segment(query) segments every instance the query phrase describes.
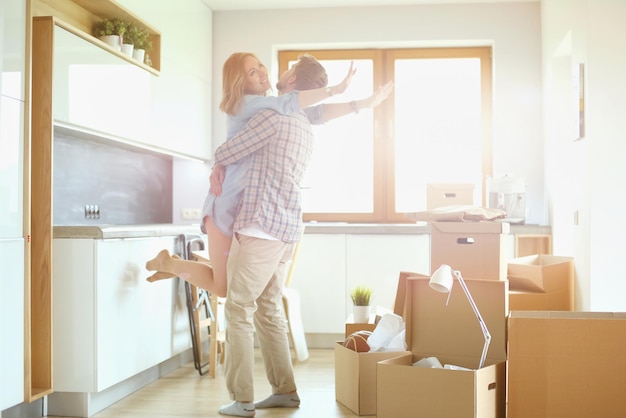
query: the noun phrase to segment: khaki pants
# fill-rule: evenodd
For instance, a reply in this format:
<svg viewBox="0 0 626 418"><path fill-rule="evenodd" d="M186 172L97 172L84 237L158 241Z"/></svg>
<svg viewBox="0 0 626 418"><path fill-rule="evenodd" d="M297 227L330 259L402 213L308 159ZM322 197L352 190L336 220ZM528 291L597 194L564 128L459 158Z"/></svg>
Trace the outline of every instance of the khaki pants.
<svg viewBox="0 0 626 418"><path fill-rule="evenodd" d="M227 264L228 292L225 304L226 332L226 350L225 371L227 388L233 400L244 402L254 401L253 375L254 371L254 333L256 328L267 377L272 387L272 393L286 393L296 390L282 301L282 291L287 270L286 263L291 259L294 248L293 244L235 234Z"/></svg>

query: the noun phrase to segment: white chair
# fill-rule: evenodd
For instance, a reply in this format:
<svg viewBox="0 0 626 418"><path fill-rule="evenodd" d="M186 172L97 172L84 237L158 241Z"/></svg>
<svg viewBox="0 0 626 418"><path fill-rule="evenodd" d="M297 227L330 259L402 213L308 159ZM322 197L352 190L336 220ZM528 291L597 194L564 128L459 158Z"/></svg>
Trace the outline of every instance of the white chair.
<svg viewBox="0 0 626 418"><path fill-rule="evenodd" d="M302 362L307 360L309 356L308 348L302 323L300 303L300 296L297 290L290 287L294 269L295 262L299 251L300 241L296 244L285 281L285 285L283 289L283 305L289 330L289 337L298 361Z"/></svg>

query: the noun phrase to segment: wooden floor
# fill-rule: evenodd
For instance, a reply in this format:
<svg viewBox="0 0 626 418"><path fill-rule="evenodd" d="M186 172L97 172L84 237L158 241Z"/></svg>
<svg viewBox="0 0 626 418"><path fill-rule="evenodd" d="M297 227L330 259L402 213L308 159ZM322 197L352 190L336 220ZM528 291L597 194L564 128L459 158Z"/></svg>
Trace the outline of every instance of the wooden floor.
<svg viewBox="0 0 626 418"><path fill-rule="evenodd" d="M194 368L193 363L189 363L132 394L92 417L95 418L133 418L150 417L154 418L165 417L191 418L196 417L223 417L216 412L220 406L231 402L225 387L225 381L223 375L223 365L219 365L215 378L200 375ZM358 416L335 400L334 378L334 351L330 349L310 349L310 358L304 363L294 363L294 370L301 400L301 407L293 409L280 408L256 410L256 417L331 418L358 417ZM257 352L256 358L255 381L256 400L261 400L270 394L271 390L265 376L260 354Z"/></svg>

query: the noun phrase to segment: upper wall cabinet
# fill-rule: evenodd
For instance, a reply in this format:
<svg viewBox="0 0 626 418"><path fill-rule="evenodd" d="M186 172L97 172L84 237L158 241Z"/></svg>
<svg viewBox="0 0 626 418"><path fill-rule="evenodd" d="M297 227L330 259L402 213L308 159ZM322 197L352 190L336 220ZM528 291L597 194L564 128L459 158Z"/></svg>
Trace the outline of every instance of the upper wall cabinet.
<svg viewBox="0 0 626 418"><path fill-rule="evenodd" d="M129 9L110 0L89 1L75 0L34 0L35 19L45 19L45 15L55 16L53 112L55 123L71 127L158 152L208 160L211 156L210 124L211 106L211 12L201 0L194 0L181 4L177 2L161 2L157 8L150 2L125 0ZM85 31L98 21L87 9L100 16L114 16L111 4L120 9L115 16L131 21L130 11L162 26L168 42L161 45L161 35L153 35L153 49L149 52L154 66L137 65L134 59L117 52ZM91 25L83 22L83 15L91 16ZM180 30L183 21L185 30ZM84 12L77 14L76 8ZM159 77L150 77L150 73Z"/></svg>
<svg viewBox="0 0 626 418"><path fill-rule="evenodd" d="M25 24L26 20L25 13L26 12L23 0L2 0L0 7L0 70L1 74L0 83L0 91L2 96L16 99L24 101L25 93L24 85L25 81Z"/></svg>
<svg viewBox="0 0 626 418"><path fill-rule="evenodd" d="M68 123L73 126L144 143L150 143L149 129L150 125L152 74L94 45L62 27L56 25L54 29L53 84L53 116L56 123Z"/></svg>
<svg viewBox="0 0 626 418"><path fill-rule="evenodd" d="M152 142L163 148L173 148L182 154L209 160L212 154L211 137L212 82L214 75L212 71L212 12L202 0L170 1L160 1L157 8L151 1L141 0L118 0L126 7L158 27L163 34L161 75L153 80L153 105Z"/></svg>

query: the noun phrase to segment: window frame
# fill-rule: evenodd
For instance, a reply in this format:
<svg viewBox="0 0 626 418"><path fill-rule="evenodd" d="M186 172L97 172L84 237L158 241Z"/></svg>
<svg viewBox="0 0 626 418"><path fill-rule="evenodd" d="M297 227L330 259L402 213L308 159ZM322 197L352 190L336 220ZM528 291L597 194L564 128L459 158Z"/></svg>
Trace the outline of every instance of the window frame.
<svg viewBox="0 0 626 418"><path fill-rule="evenodd" d="M492 85L492 46L476 46L472 47L387 48L383 49L358 49L282 50L278 51L279 75L287 70L290 62L296 61L301 54L308 53L320 60L344 60L371 59L373 63L373 89L389 81L394 79L394 62L398 59L412 59L479 58L481 70L481 127L482 131L481 150L481 169L482 173L481 196L481 205L485 207L488 199L486 185L493 172ZM392 93L389 98L373 110L373 150L374 154L373 181L373 213L303 213L303 221L365 223L414 223L404 213L395 212L395 165L394 98Z"/></svg>

